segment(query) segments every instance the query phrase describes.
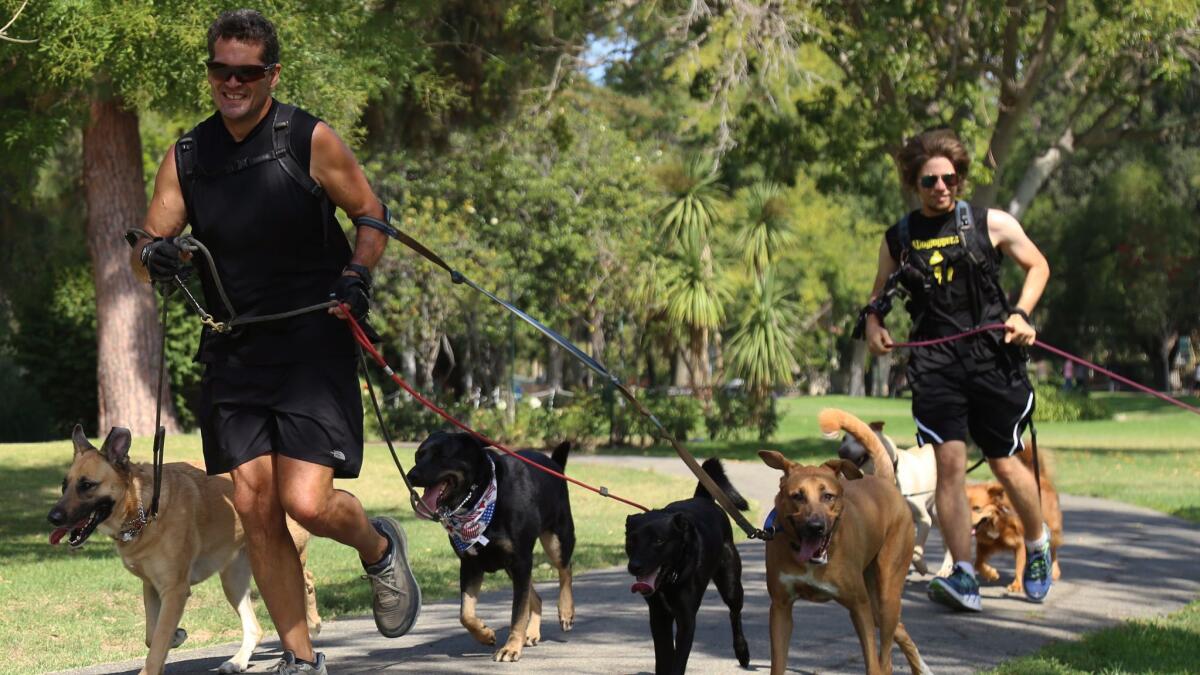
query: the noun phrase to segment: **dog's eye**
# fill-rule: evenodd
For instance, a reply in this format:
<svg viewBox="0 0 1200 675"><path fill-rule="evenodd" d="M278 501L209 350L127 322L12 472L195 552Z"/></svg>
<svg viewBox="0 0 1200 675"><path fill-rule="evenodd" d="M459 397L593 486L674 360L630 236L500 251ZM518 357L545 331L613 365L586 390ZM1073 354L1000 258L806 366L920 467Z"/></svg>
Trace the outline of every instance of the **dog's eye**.
<svg viewBox="0 0 1200 675"><path fill-rule="evenodd" d="M654 546L660 548L665 544L665 540L661 538L657 538L654 542Z"/></svg>
<svg viewBox="0 0 1200 675"><path fill-rule="evenodd" d="M793 500L799 503L806 503L806 498L804 492L793 493L792 498Z"/></svg>
<svg viewBox="0 0 1200 675"><path fill-rule="evenodd" d="M65 477L62 482L61 489L61 491L64 495L67 489L68 481Z"/></svg>
<svg viewBox="0 0 1200 675"><path fill-rule="evenodd" d="M81 493L89 491L94 488L98 484L94 482L87 479L80 479L77 486L78 491Z"/></svg>
<svg viewBox="0 0 1200 675"><path fill-rule="evenodd" d="M822 502L826 503L830 503L834 501L835 497L834 493L824 493L821 498Z"/></svg>

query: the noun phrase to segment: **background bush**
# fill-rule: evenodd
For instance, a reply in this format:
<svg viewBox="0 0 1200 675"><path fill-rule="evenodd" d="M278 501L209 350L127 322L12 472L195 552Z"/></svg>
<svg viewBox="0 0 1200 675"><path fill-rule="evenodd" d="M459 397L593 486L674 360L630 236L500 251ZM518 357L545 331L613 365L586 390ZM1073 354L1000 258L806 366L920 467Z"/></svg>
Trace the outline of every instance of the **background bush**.
<svg viewBox="0 0 1200 675"><path fill-rule="evenodd" d="M1060 387L1050 383L1038 383L1035 387L1036 397L1035 422L1064 422L1108 419L1111 415L1107 407L1100 401L1079 393L1062 391Z"/></svg>

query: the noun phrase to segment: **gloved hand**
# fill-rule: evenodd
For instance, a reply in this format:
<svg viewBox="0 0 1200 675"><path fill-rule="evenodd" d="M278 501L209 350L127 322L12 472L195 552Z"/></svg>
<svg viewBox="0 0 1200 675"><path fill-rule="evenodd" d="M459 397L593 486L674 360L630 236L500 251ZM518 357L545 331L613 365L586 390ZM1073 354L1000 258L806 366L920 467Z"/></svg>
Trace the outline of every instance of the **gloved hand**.
<svg viewBox="0 0 1200 675"><path fill-rule="evenodd" d="M370 308L370 286L366 280L356 275L344 274L337 279L331 288L330 295L331 299L349 306L351 315L360 323L365 320Z"/></svg>
<svg viewBox="0 0 1200 675"><path fill-rule="evenodd" d="M183 252L176 242L174 237L157 238L143 248L140 255L141 262L146 268L151 279L158 282L170 281L182 272L185 262L182 257Z"/></svg>

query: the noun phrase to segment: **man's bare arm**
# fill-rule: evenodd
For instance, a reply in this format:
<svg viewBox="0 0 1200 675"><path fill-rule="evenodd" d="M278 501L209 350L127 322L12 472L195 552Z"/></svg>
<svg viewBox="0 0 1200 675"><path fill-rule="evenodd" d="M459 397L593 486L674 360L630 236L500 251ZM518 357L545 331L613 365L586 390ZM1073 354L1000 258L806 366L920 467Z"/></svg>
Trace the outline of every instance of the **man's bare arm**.
<svg viewBox="0 0 1200 675"><path fill-rule="evenodd" d="M175 147L173 143L161 163L155 179L154 192L148 208L143 230L155 237L178 236L187 225L187 215L175 162ZM131 257L131 265L136 277L149 283L149 274L140 259L141 251L151 240L141 239L134 245Z"/></svg>
<svg viewBox="0 0 1200 675"><path fill-rule="evenodd" d="M331 201L352 219L363 215L381 219L384 215L383 206L373 192L360 165L349 148L330 127L323 123L318 123L313 132L310 174L325 190ZM384 233L369 227L358 227L353 256L351 262L373 268L382 256L388 240Z"/></svg>
<svg viewBox="0 0 1200 675"><path fill-rule="evenodd" d="M1027 315L1031 315L1044 291L1050 272L1048 263L1044 256L1024 231L1019 222L1007 212L996 210L988 210L988 232L993 245L1020 265L1025 272L1025 278L1016 308ZM1019 314L1014 313L1006 319L1007 332L1004 341L1026 346L1036 341L1036 332L1031 323Z"/></svg>

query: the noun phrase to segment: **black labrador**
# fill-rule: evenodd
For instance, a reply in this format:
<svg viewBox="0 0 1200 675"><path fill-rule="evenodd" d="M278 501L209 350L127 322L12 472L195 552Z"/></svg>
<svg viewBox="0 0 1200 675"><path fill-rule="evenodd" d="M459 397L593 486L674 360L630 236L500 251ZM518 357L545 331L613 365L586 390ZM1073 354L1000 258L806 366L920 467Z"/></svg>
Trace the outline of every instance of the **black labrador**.
<svg viewBox="0 0 1200 675"><path fill-rule="evenodd" d="M558 570L560 586L557 606L561 630L570 631L574 620L571 560L576 541L566 482L509 455L492 452L482 442L467 433L438 431L430 435L418 448L408 478L415 487L425 488L421 500L426 517L440 521L450 534L451 543L460 557L461 623L481 644L496 645L496 633L475 615L477 599L484 573L505 570L512 580L514 592L510 632L506 643L492 655L495 661L519 661L523 648L540 642L542 602L531 583L534 544L539 538L551 564ZM565 467L571 444L562 442L549 457L531 449L517 453L532 462L562 473Z"/></svg>
<svg viewBox="0 0 1200 675"><path fill-rule="evenodd" d="M741 579L741 560L734 543L729 520L702 485L698 485L693 498L674 502L663 508L627 517L626 523L626 551L629 558L628 571L637 579L630 590L644 596L649 607L650 625L655 647L655 675L680 674L685 672L693 641L697 613L707 586L711 580L729 609L735 654L742 667L749 666L749 652L742 625L743 589ZM730 483L719 460L713 457L703 464L703 469L730 497L737 508L745 511L749 505Z"/></svg>

